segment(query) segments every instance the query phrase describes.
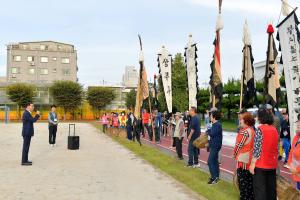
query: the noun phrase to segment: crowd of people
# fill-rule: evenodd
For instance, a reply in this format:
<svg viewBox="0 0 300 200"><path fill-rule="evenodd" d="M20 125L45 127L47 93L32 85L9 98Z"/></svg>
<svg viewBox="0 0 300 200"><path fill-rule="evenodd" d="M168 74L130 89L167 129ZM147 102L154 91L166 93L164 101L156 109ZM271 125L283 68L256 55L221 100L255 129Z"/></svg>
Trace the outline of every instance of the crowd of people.
<svg viewBox="0 0 300 200"><path fill-rule="evenodd" d="M300 144L300 114L298 117L298 128L295 134L295 137L291 139L290 127L288 114L286 110L275 112L270 104L262 106L255 112L249 112L243 109L238 112L238 126L235 147L233 153L233 157L237 162L236 171L240 193L240 199L251 200L251 199L260 200L266 199L271 200L276 199L276 175L280 173L278 162L282 161L285 167L289 169L293 175L293 179L297 185L297 189L300 190ZM182 147L183 140L187 140L188 144L188 158L187 167L198 168L200 167L199 161L200 151L193 143L202 134L208 134L208 143L207 151L209 152L208 163L210 177L208 184L215 184L219 182L220 178L220 152L222 147L223 133L221 116L221 112L214 108L207 110L204 116L204 130L201 134L200 118L195 107L191 107L191 109L183 113L177 112L174 114L165 112L161 113L155 108L150 114L147 109L143 109L141 119L136 119L131 111L127 115L123 112L119 114L113 113L109 116L104 114L102 118L103 128L104 132L108 126L127 129L127 139L132 140L134 135L140 135L146 139L154 141L159 145L161 137L171 137L173 140L171 148L177 151L178 159L183 160Z"/></svg>

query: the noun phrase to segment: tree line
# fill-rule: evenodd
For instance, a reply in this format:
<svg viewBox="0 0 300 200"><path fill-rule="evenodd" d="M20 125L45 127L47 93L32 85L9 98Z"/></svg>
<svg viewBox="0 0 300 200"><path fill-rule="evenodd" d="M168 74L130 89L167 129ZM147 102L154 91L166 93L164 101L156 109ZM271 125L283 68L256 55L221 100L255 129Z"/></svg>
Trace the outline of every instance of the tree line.
<svg viewBox="0 0 300 200"><path fill-rule="evenodd" d="M66 114L71 113L74 117L74 112L82 105L83 101L87 101L92 108L93 112L95 118L99 118L100 110L104 108L114 100L116 96L115 92L112 88L104 87L89 87L85 91L82 85L76 82L68 81L55 81L49 88L50 94L55 104L63 109L64 115L64 119L66 119ZM6 93L9 98L12 102L16 103L18 107L18 113L19 119L21 114L21 109L29 102L34 102L35 92L37 87L35 85L23 83L16 83L9 85L6 89Z"/></svg>

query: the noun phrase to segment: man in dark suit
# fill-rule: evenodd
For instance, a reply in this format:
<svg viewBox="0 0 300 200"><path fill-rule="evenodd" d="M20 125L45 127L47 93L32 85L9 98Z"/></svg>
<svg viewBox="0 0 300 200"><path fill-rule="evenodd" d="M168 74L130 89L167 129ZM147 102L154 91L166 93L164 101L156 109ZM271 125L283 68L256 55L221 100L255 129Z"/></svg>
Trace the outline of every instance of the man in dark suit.
<svg viewBox="0 0 300 200"><path fill-rule="evenodd" d="M23 141L22 160L21 165L26 166L32 165L32 161L28 161L28 155L31 139L31 138L34 134L34 130L33 123L37 121L38 120L40 116L40 112L38 111L34 118L32 117L31 113L34 109L34 107L33 103L27 103L26 106L26 108L24 112L22 117L23 125L22 131Z"/></svg>

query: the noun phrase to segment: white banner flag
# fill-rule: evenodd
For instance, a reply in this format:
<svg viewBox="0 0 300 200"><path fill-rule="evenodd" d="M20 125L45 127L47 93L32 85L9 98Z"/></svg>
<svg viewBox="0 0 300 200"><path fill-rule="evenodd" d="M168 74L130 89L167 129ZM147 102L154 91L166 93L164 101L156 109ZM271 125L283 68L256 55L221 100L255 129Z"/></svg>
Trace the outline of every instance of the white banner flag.
<svg viewBox="0 0 300 200"><path fill-rule="evenodd" d="M287 93L289 113L289 119L290 123L291 135L293 137L297 128L296 124L297 116L300 112L300 71L299 73L300 65L300 53L299 42L300 38L298 38L297 33L297 29L298 31L297 25L298 21L295 12L293 12L289 15L277 26L278 28L279 39L281 48L283 64L284 68L285 78Z"/></svg>
<svg viewBox="0 0 300 200"><path fill-rule="evenodd" d="M164 90L167 107L168 108L168 112L171 113L172 111L172 80L171 82L172 75L172 71L171 67L172 63L172 58L164 46L163 46L161 51L158 55L158 61L160 72L160 77L161 75Z"/></svg>
<svg viewBox="0 0 300 200"><path fill-rule="evenodd" d="M192 107L196 107L197 109L197 93L198 89L197 88L197 77L196 52L197 50L196 45L197 44L193 43L192 36L191 34L189 37L189 40L186 48L185 49L185 56L187 75L188 83L189 103L189 109Z"/></svg>

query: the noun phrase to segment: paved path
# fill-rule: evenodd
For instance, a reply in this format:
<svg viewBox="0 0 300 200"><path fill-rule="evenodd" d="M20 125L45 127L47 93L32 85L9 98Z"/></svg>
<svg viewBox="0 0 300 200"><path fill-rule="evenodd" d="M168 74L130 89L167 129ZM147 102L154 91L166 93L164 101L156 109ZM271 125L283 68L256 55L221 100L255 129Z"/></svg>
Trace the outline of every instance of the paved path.
<svg viewBox="0 0 300 200"><path fill-rule="evenodd" d="M98 134L98 132L91 124L81 123L76 124L77 134L80 135L80 150L76 151L70 151L66 149L67 145L67 137L68 129L67 124L61 124L59 128L57 140L58 147L50 147L47 142L48 138L47 128L47 124L43 123L34 124L36 132L32 142L29 157L33 162L33 166L20 166L22 140L21 134L21 124L12 123L8 125L0 123L0 144L1 148L0 155L0 199L11 200L42 200L46 199L65 200L141 200L183 200L200 199L194 194L171 178L158 171L144 161L138 158L118 144L102 134Z"/></svg>

